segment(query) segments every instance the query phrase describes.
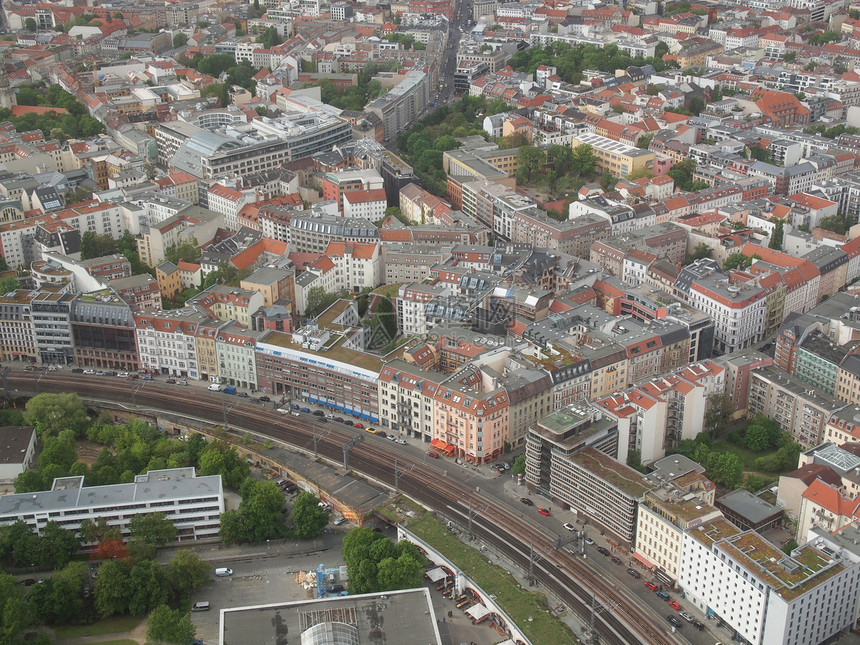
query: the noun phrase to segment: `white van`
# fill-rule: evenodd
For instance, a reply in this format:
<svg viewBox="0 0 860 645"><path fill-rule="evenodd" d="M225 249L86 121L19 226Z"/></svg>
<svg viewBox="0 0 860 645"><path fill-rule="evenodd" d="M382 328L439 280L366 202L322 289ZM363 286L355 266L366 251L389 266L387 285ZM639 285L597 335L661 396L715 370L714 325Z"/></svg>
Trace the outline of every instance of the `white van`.
<svg viewBox="0 0 860 645"><path fill-rule="evenodd" d="M228 568L215 568L215 577L227 577L233 575L232 569Z"/></svg>
<svg viewBox="0 0 860 645"><path fill-rule="evenodd" d="M208 386L208 390L211 391L220 391L222 385L213 383Z"/></svg>
<svg viewBox="0 0 860 645"><path fill-rule="evenodd" d="M210 601L198 601L192 606L191 611L195 612L200 611L210 611Z"/></svg>

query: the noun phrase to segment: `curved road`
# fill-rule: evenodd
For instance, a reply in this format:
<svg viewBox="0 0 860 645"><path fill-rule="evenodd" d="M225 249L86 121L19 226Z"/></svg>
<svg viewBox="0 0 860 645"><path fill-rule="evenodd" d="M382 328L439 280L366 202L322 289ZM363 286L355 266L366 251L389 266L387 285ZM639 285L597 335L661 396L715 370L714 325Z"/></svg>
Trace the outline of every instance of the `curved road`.
<svg viewBox="0 0 860 645"><path fill-rule="evenodd" d="M398 453L398 464L403 468L399 477L400 489L426 506L464 525L468 524L469 505L471 501L473 533L524 569L528 569L530 548L539 554L535 559L534 576L580 616L589 615L592 593L611 610L598 613L594 623L602 643L625 645L638 642L650 645L669 645L681 642L624 592L565 551L554 549L555 535L522 519L506 502L486 495L447 475L447 471ZM61 372L6 372L5 383L14 394L76 392L84 398L130 404L133 387L136 405L179 414L189 414L188 389L162 385L155 382L129 381ZM312 450L314 421L305 417L286 417L252 404L240 405L241 399L231 399L230 424L274 438L304 450ZM350 468L392 486L394 482L390 445L369 434L350 454ZM326 435L318 439L318 453L337 463L342 461L342 445L356 436L329 423ZM195 417L219 424L223 422L223 396L194 391L197 395L192 412Z"/></svg>

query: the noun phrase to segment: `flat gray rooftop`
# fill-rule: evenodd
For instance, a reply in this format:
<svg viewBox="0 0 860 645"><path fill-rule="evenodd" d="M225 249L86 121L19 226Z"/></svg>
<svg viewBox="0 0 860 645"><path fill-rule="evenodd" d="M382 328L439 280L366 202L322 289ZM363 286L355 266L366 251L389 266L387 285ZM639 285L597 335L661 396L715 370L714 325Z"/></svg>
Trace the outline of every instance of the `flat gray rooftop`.
<svg viewBox="0 0 860 645"><path fill-rule="evenodd" d="M338 623L351 626L360 644L388 643L393 644L442 645L428 588L420 588L381 594L370 594L227 609L221 611L221 644L226 645L302 645L301 634L315 625L323 623Z"/></svg>

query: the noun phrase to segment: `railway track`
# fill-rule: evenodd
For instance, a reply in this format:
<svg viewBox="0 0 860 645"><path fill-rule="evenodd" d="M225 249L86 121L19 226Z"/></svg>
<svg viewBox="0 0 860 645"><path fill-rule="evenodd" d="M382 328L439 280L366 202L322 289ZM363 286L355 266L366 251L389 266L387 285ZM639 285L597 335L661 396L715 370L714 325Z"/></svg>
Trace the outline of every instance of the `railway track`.
<svg viewBox="0 0 860 645"><path fill-rule="evenodd" d="M472 532L518 566L528 571L531 549L538 553L533 570L535 579L551 591L582 618L590 614L592 592L604 608L595 617L595 628L604 644L623 645L639 642L648 645L674 645L679 642L623 593L588 567L579 559L553 547L556 536L527 522L510 506L447 477L441 468L399 454L398 463L409 467L399 475L399 487L403 492L461 525L468 525L468 503L473 502ZM86 398L122 403L131 403L130 382L60 372L10 373L5 377L9 388L19 394L75 392ZM314 422L304 417L284 417L249 403L230 409L230 424L276 439L307 451L313 450ZM141 388L136 381L135 399L136 405L181 414L189 413L217 424L223 421L223 395L202 394L194 402L194 410L189 410L188 389L148 383ZM369 437L350 452L350 467L392 487L394 479L390 450L375 439ZM316 447L319 454L338 463L342 460L342 444L355 436L330 423L326 435L318 438Z"/></svg>

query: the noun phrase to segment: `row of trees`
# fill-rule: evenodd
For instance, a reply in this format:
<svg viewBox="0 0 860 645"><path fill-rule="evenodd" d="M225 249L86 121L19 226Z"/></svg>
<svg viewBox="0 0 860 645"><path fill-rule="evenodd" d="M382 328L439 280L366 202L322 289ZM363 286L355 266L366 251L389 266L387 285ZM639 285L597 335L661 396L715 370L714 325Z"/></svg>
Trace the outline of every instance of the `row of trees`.
<svg viewBox="0 0 860 645"><path fill-rule="evenodd" d="M312 87L317 86L321 88L321 100L325 103L345 110L362 111L369 102L385 94L386 90L382 87L381 83L372 77L383 71L395 71L396 63L389 65L383 65L372 63L363 67L358 73L357 83L345 90L339 89L330 79L324 79L310 83L306 83L304 87Z"/></svg>
<svg viewBox="0 0 860 645"><path fill-rule="evenodd" d="M508 110L509 106L500 99L487 100L484 96L465 96L449 106L442 106L429 115L420 120L411 128L398 135L397 140L398 149L406 158L412 166L422 186L429 191L439 196L446 195L446 175L442 166L442 156L445 151L460 147L455 138L475 135L487 138L487 134L482 127L482 118Z"/></svg>
<svg viewBox="0 0 860 645"><path fill-rule="evenodd" d="M602 48L589 44L578 44L574 46L560 42L555 42L543 47L532 47L518 52L508 61L513 70L534 73L540 65L556 66L558 75L566 82L577 84L583 79L582 70L593 69L608 72L633 66L652 65L658 73L663 71L677 64L664 62L661 57L668 52L668 46L663 43L658 44L653 58L633 57L622 51L614 43Z"/></svg>
<svg viewBox="0 0 860 645"><path fill-rule="evenodd" d="M347 566L350 593L356 594L395 590L420 586L422 579L425 559L414 545L406 539L395 543L387 537L368 528L354 528L344 537L342 553Z"/></svg>
<svg viewBox="0 0 860 645"><path fill-rule="evenodd" d="M221 516L220 537L224 543L260 542L265 540L286 537L308 539L319 536L329 520L328 514L320 507L318 498L307 492L300 493L295 501L290 518L290 527L286 526L282 509L284 505L284 495L273 481L259 481L248 479L242 487L242 500L238 509L225 511Z"/></svg>
<svg viewBox="0 0 860 645"><path fill-rule="evenodd" d="M81 259L90 259L118 253L127 258L131 265L132 274L137 275L152 271L149 267L141 261L137 249L136 240L130 232L126 231L121 238L116 239L107 234L97 234L91 231L86 231L82 234L81 245Z"/></svg>
<svg viewBox="0 0 860 645"><path fill-rule="evenodd" d="M27 423L35 426L44 444L37 469L23 472L16 480L16 492L29 492L47 489L55 477L84 475L87 485L101 485L133 481L134 476L150 470L194 466L201 475L221 474L225 485L238 491L248 477L251 468L232 445L220 440L207 443L201 435L191 435L186 441L169 438L154 427L135 419L121 425L114 424L109 419L101 418L93 422L86 415L86 411L77 394L45 394L31 398L23 415ZM91 441L105 446L91 467L76 459L75 440L85 435Z"/></svg>
<svg viewBox="0 0 860 645"><path fill-rule="evenodd" d="M100 121L88 115L86 109L73 95L56 85L52 85L44 92L39 92L33 85L19 88L16 101L20 105L63 108L68 112L64 114L53 112L42 114L29 113L18 117L13 116L11 110L7 108L0 109L0 120L12 122L20 133L37 129L42 131L46 138L64 141L69 138L96 136L104 131L104 126Z"/></svg>

